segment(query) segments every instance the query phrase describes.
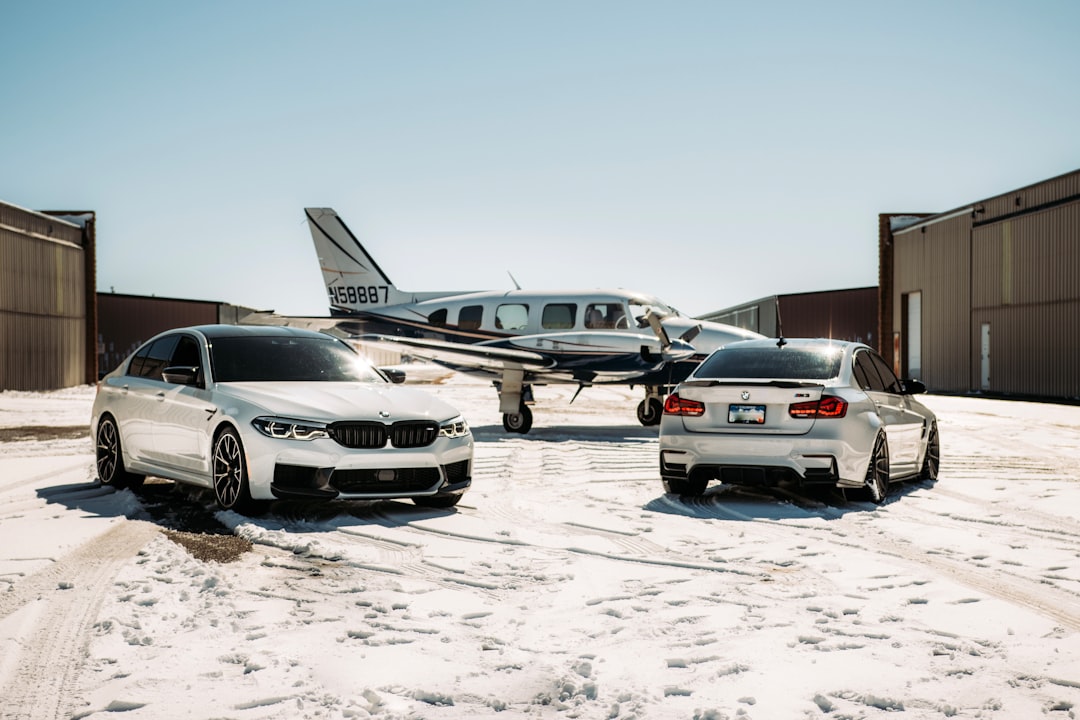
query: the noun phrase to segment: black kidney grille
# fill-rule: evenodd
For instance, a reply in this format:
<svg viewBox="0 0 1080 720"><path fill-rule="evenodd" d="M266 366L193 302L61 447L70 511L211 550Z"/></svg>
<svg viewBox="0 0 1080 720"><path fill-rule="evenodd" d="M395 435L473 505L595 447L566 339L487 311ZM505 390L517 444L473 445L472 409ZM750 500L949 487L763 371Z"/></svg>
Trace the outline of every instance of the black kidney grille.
<svg viewBox="0 0 1080 720"><path fill-rule="evenodd" d="M387 427L384 423L372 422L358 422L356 423L335 423L330 426L329 431L332 438L342 446L354 449L377 449L385 446L387 439Z"/></svg>
<svg viewBox="0 0 1080 720"><path fill-rule="evenodd" d="M438 437L439 425L429 421L402 421L389 426L378 422L341 422L332 424L329 428L330 436L342 446L353 449L379 449L385 446L388 439L394 448L416 448L428 446Z"/></svg>
<svg viewBox="0 0 1080 720"><path fill-rule="evenodd" d="M405 421L392 424L390 431L391 442L395 448L413 448L424 447L434 442L439 432L439 426L433 422L421 421L417 422Z"/></svg>

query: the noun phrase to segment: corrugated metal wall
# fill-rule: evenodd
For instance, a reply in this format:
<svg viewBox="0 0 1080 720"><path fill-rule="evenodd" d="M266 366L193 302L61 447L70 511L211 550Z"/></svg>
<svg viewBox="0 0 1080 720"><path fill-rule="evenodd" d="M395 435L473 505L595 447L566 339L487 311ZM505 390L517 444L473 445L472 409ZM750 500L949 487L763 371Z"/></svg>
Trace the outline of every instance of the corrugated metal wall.
<svg viewBox="0 0 1080 720"><path fill-rule="evenodd" d="M0 202L0 389L29 390L46 390L83 384L87 379L86 303L87 263L83 246L83 229L75 224Z"/></svg>
<svg viewBox="0 0 1080 720"><path fill-rule="evenodd" d="M972 241L973 307L971 337L979 351L971 359L971 371L977 382L972 386L993 392L1073 398L1080 398L1080 200L1027 214L989 222L974 229ZM989 367L984 369L981 355L983 323L989 323Z"/></svg>
<svg viewBox="0 0 1080 720"><path fill-rule="evenodd" d="M871 287L785 295L778 296L779 311L785 336L793 337L818 337L861 342L876 348L878 291L877 286Z"/></svg>
<svg viewBox="0 0 1080 720"><path fill-rule="evenodd" d="M106 293L99 293L97 297L98 307L98 372L103 375L113 369L144 341L163 331L179 327L218 323L220 318L219 309L221 303L214 302L151 297Z"/></svg>
<svg viewBox="0 0 1080 720"><path fill-rule="evenodd" d="M930 218L892 235L893 259L891 287L882 289L891 296L893 332L903 327L904 298L909 292L922 292L922 378L931 390L992 393L1067 399L1080 398L1080 254L1080 170Z"/></svg>
<svg viewBox="0 0 1080 720"><path fill-rule="evenodd" d="M970 249L971 215L960 215L937 223L918 226L911 230L896 233L894 238L892 326L896 334L904 327L905 295L915 292L922 292L922 321L921 334L922 360L920 379L935 391L965 391L970 385L969 359L970 353ZM901 352L900 374L906 377L910 374Z"/></svg>

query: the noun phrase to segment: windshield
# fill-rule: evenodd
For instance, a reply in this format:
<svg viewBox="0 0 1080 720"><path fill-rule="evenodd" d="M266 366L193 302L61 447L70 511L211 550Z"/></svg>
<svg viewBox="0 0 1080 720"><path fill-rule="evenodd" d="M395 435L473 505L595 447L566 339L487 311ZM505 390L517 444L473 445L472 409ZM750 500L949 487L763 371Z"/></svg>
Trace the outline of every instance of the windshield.
<svg viewBox="0 0 1080 720"><path fill-rule="evenodd" d="M798 348L769 346L765 347L741 348L730 347L719 350L704 361L694 374L699 379L768 379L825 380L839 376L843 354L841 347Z"/></svg>
<svg viewBox="0 0 1080 720"><path fill-rule="evenodd" d="M224 337L215 339L210 347L211 365L214 378L217 382L308 382L312 381L333 382L386 382L378 373L349 347L333 338L291 337Z"/></svg>
<svg viewBox="0 0 1080 720"><path fill-rule="evenodd" d="M671 316L675 316L679 315L678 311L655 298L643 297L635 297L629 301L630 310L635 323L639 327L647 327L646 313L651 310L654 315L661 319Z"/></svg>

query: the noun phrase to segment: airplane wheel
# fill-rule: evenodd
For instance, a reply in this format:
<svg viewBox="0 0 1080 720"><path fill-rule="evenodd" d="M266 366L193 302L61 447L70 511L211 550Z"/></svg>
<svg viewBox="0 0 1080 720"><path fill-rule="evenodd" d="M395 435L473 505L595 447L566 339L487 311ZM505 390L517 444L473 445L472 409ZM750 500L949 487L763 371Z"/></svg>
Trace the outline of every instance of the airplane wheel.
<svg viewBox="0 0 1080 720"><path fill-rule="evenodd" d="M521 405L518 413L509 413L503 414L503 424L504 428L507 432L523 434L528 433L532 425L532 415L531 410L525 404Z"/></svg>
<svg viewBox="0 0 1080 720"><path fill-rule="evenodd" d="M646 398L637 406L637 416L640 423L644 426L654 426L659 424L663 413L663 404L656 398Z"/></svg>

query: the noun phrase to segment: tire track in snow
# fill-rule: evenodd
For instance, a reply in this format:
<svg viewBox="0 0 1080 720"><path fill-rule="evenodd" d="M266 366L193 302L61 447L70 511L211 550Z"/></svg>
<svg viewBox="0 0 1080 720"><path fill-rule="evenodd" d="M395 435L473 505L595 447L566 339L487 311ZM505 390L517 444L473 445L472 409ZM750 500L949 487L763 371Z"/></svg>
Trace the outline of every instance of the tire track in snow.
<svg viewBox="0 0 1080 720"><path fill-rule="evenodd" d="M0 694L4 699L5 716L33 718L37 720L65 720L72 716L73 704L72 692L77 686L78 675L85 656L91 630L103 600L119 570L127 563L159 532L151 523L125 520L45 569L20 581L12 590L0 596L0 620L23 608L34 611L35 622L25 637L11 673Z"/></svg>

